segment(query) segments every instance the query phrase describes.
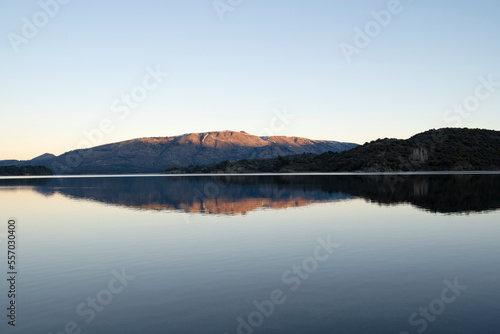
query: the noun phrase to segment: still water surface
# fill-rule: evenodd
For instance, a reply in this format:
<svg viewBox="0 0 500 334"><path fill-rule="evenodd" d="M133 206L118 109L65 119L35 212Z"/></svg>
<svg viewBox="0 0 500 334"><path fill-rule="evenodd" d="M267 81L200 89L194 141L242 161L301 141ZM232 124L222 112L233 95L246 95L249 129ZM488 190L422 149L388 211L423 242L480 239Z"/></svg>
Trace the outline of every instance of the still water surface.
<svg viewBox="0 0 500 334"><path fill-rule="evenodd" d="M7 281L3 279L1 285L2 333L275 333L497 333L500 329L500 175L470 175L286 176L275 176L46 178L0 180L1 246L3 277L7 276L7 220L13 216L17 222L17 316L15 328L7 325Z"/></svg>

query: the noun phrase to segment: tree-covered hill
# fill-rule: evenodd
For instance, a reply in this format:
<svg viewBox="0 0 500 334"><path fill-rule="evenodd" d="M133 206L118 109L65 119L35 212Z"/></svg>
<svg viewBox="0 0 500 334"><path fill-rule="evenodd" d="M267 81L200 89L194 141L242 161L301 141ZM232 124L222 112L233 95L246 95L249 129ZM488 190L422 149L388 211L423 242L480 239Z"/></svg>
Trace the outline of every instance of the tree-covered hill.
<svg viewBox="0 0 500 334"><path fill-rule="evenodd" d="M410 171L461 171L500 170L500 131L473 129L444 128L437 130L430 130L416 135L406 140L394 139L379 139L340 153L328 152L321 154L307 154L286 156L271 159L243 160L232 162L226 161L210 167L202 166L191 166L186 168L168 169L167 173L264 173L305 172L387 172Z"/></svg>

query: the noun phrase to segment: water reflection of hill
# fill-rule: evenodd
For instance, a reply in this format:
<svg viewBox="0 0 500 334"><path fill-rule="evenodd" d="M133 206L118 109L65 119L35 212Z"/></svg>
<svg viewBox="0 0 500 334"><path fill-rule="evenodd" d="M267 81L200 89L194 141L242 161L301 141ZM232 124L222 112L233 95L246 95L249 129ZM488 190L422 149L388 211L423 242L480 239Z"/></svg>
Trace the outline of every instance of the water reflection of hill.
<svg viewBox="0 0 500 334"><path fill-rule="evenodd" d="M477 174L451 174L449 175L388 175L366 176L350 176L349 179L337 179L338 189L342 189L348 193L364 198L372 202L382 204L390 204L407 203L431 212L448 213L463 213L496 210L500 208L500 175L496 174L491 175Z"/></svg>
<svg viewBox="0 0 500 334"><path fill-rule="evenodd" d="M250 211L265 208L276 209L305 206L319 202L331 202L360 197L372 202L382 204L408 203L431 212L454 213L477 212L500 209L500 175L461 175L308 175L252 176L153 177L83 178L12 180L0 180L0 186L28 186L45 195L57 193L77 199L85 199L146 210L179 210L187 212L214 214L244 214Z"/></svg>

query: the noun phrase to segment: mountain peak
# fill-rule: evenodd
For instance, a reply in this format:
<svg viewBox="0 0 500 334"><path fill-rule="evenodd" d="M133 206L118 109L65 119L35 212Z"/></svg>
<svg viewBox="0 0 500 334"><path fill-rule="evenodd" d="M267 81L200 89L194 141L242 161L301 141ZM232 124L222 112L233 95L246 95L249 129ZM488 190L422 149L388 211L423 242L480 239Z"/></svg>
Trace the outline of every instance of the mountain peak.
<svg viewBox="0 0 500 334"><path fill-rule="evenodd" d="M311 153L321 153L329 151L338 152L358 146L355 144L312 140L305 138L280 136L264 137L255 136L242 131L225 130L197 133L190 133L177 136L140 138L94 147L90 149L68 152L58 157L47 155L37 157L39 163L48 167L57 166L67 166L67 161L79 161L78 165L60 170L53 170L57 174L69 173L76 174L92 174L153 173L162 172L167 168L194 165L212 165L224 161L233 161L243 159L269 158L294 154Z"/></svg>

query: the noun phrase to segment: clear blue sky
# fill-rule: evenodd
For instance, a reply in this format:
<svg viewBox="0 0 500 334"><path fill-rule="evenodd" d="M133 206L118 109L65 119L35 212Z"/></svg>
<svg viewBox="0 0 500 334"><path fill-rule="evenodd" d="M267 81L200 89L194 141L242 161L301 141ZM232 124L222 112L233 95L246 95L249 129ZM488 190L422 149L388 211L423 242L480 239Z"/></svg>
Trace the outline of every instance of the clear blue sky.
<svg viewBox="0 0 500 334"><path fill-rule="evenodd" d="M393 14L390 22L348 63L340 47L343 42L354 46L355 28L365 29L365 25L374 20L370 12L386 9L390 1L368 0L244 0L220 18L211 0L144 0L118 1L73 0L66 4L25 44L19 44L17 53L11 44L12 33L23 36L24 18L33 23L33 15L44 24L39 2L34 0L2 1L0 5L0 51L1 76L0 159L28 159L46 152L59 154L74 148L86 138L83 132L98 128L101 121L108 118L114 126L99 142L108 143L139 137L165 136L226 129L258 134L275 123L275 134L363 143L381 137L407 138L426 129L454 126L500 129L500 86L484 99L486 90L482 88L481 103L464 117L456 113L446 114L448 109L474 95L480 77L492 76L500 82L499 1L401 0L402 13ZM142 83L148 68L158 67L169 73L168 77L122 120L112 110L113 103ZM285 108L296 117L286 124L273 122L274 110Z"/></svg>

